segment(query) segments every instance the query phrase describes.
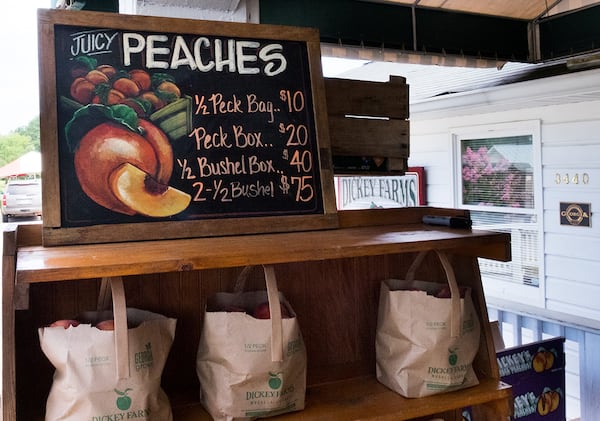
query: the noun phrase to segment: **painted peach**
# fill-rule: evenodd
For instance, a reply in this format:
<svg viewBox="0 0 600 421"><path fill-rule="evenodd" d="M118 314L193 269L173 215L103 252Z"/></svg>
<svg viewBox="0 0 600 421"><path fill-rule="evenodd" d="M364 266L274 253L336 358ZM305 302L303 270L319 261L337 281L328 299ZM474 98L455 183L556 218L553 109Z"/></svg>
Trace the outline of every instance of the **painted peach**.
<svg viewBox="0 0 600 421"><path fill-rule="evenodd" d="M162 184L168 184L173 170L173 151L169 139L163 131L155 125L144 119L139 119L139 125L143 132L143 135L146 141L154 148L159 164L157 172L154 174L149 174L157 181Z"/></svg>
<svg viewBox="0 0 600 421"><path fill-rule="evenodd" d="M113 66L104 64L105 65L98 65L95 69L105 74L109 79L117 73L117 71Z"/></svg>
<svg viewBox="0 0 600 421"><path fill-rule="evenodd" d="M539 415L544 416L551 412L550 411L552 406L552 399L550 395L548 393L544 392L538 398L537 407L537 411Z"/></svg>
<svg viewBox="0 0 600 421"><path fill-rule="evenodd" d="M109 78L106 74L98 70L91 70L86 74L85 78L89 81L95 85L99 85L99 84L108 82Z"/></svg>
<svg viewBox="0 0 600 421"><path fill-rule="evenodd" d="M141 93L140 98L147 101L152 105L152 109L156 111L162 108L166 105L164 101L157 96L154 92L150 91L146 91L146 92Z"/></svg>
<svg viewBox="0 0 600 421"><path fill-rule="evenodd" d="M96 95L92 100L92 104L98 104L113 105L122 103L126 98L124 94L118 90L114 89L104 89L101 95Z"/></svg>
<svg viewBox="0 0 600 421"><path fill-rule="evenodd" d="M159 97L164 98L169 98L168 102L171 102L181 97L181 93L179 87L174 83L170 81L163 81L157 86L156 91Z"/></svg>
<svg viewBox="0 0 600 421"><path fill-rule="evenodd" d="M538 351L534 356L532 362L532 366L535 372L539 373L544 371L545 370L546 362L546 355L544 351Z"/></svg>
<svg viewBox="0 0 600 421"><path fill-rule="evenodd" d="M561 397L558 391L555 390L553 391L548 392L550 396L551 400L551 403L550 412L556 411L560 405L560 401Z"/></svg>
<svg viewBox="0 0 600 421"><path fill-rule="evenodd" d="M70 90L70 94L72 98L82 104L89 104L94 96L94 90L95 86L93 83L82 77L78 77L71 83Z"/></svg>
<svg viewBox="0 0 600 421"><path fill-rule="evenodd" d="M177 214L186 209L192 199L190 195L167 185L159 184L147 174L138 168L126 162L116 170L111 173L110 185L113 192L121 202L137 213L152 217L165 217Z"/></svg>
<svg viewBox="0 0 600 421"><path fill-rule="evenodd" d="M120 91L125 97L137 97L140 93L140 88L136 82L126 77L122 77L115 80L112 85L113 89Z"/></svg>
<svg viewBox="0 0 600 421"><path fill-rule="evenodd" d="M136 83L141 91L146 91L150 90L151 86L151 76L145 70L139 69L134 69L128 72L131 79Z"/></svg>
<svg viewBox="0 0 600 421"><path fill-rule="evenodd" d="M125 163L130 163L148 174L162 184L167 184L170 178L173 166L173 153L167 137L160 130L145 120L138 121L143 134L136 133L115 122L106 122L95 127L85 134L81 140L75 153L74 163L77 176L83 191L93 200L100 205L113 211L133 216L136 212L124 204L116 197L110 186L110 177L112 172Z"/></svg>

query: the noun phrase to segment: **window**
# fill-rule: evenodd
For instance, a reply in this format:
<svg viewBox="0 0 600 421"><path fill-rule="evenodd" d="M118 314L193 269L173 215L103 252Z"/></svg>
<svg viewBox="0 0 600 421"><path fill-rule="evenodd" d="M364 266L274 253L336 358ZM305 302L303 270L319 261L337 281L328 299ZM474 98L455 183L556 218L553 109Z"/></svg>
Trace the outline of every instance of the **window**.
<svg viewBox="0 0 600 421"><path fill-rule="evenodd" d="M486 294L500 298L530 303L543 299L542 289L543 285L541 203L541 180L539 122L520 122L500 125L459 129L453 131L455 180L455 198L457 207L470 210L474 228L511 233L512 262L508 262L480 259L480 268Z"/></svg>

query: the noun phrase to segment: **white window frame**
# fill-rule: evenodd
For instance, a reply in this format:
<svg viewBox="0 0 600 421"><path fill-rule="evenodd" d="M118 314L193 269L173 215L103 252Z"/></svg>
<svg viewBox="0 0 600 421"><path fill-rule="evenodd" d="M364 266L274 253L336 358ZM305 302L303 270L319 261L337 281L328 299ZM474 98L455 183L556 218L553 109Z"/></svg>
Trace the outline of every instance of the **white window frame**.
<svg viewBox="0 0 600 421"><path fill-rule="evenodd" d="M543 193L541 155L541 122L537 120L530 120L502 123L450 128L451 140L453 178L452 183L454 207L474 211L491 211L506 212L507 208L503 207L489 206L466 205L462 204L462 168L461 141L472 139L495 138L521 136L531 136L533 149L534 209L523 209L518 212L523 213L535 214L537 219L538 239L539 285L536 287L487 277L482 273L483 286L486 296L536 306L543 308L545 304L545 288L544 255Z"/></svg>

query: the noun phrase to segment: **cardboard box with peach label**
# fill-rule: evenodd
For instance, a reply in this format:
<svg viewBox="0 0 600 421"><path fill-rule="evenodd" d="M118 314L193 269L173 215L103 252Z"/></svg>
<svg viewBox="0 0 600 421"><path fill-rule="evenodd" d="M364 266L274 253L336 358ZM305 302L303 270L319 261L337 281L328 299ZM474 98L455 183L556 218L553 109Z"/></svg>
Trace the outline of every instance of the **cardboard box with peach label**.
<svg viewBox="0 0 600 421"><path fill-rule="evenodd" d="M513 387L514 407L513 420L539 421L564 421L566 412L565 405L565 370L564 337L555 338L500 350L496 353L501 379Z"/></svg>

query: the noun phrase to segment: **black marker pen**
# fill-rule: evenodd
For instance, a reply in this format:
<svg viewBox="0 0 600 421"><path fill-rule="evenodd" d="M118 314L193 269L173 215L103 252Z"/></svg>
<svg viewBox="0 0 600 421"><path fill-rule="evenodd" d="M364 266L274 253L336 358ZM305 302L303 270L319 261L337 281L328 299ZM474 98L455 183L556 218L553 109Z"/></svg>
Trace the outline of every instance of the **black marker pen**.
<svg viewBox="0 0 600 421"><path fill-rule="evenodd" d="M464 217L450 216L442 216L426 215L422 217L422 222L426 224L435 225L446 226L454 228L471 228L473 222L468 218Z"/></svg>

